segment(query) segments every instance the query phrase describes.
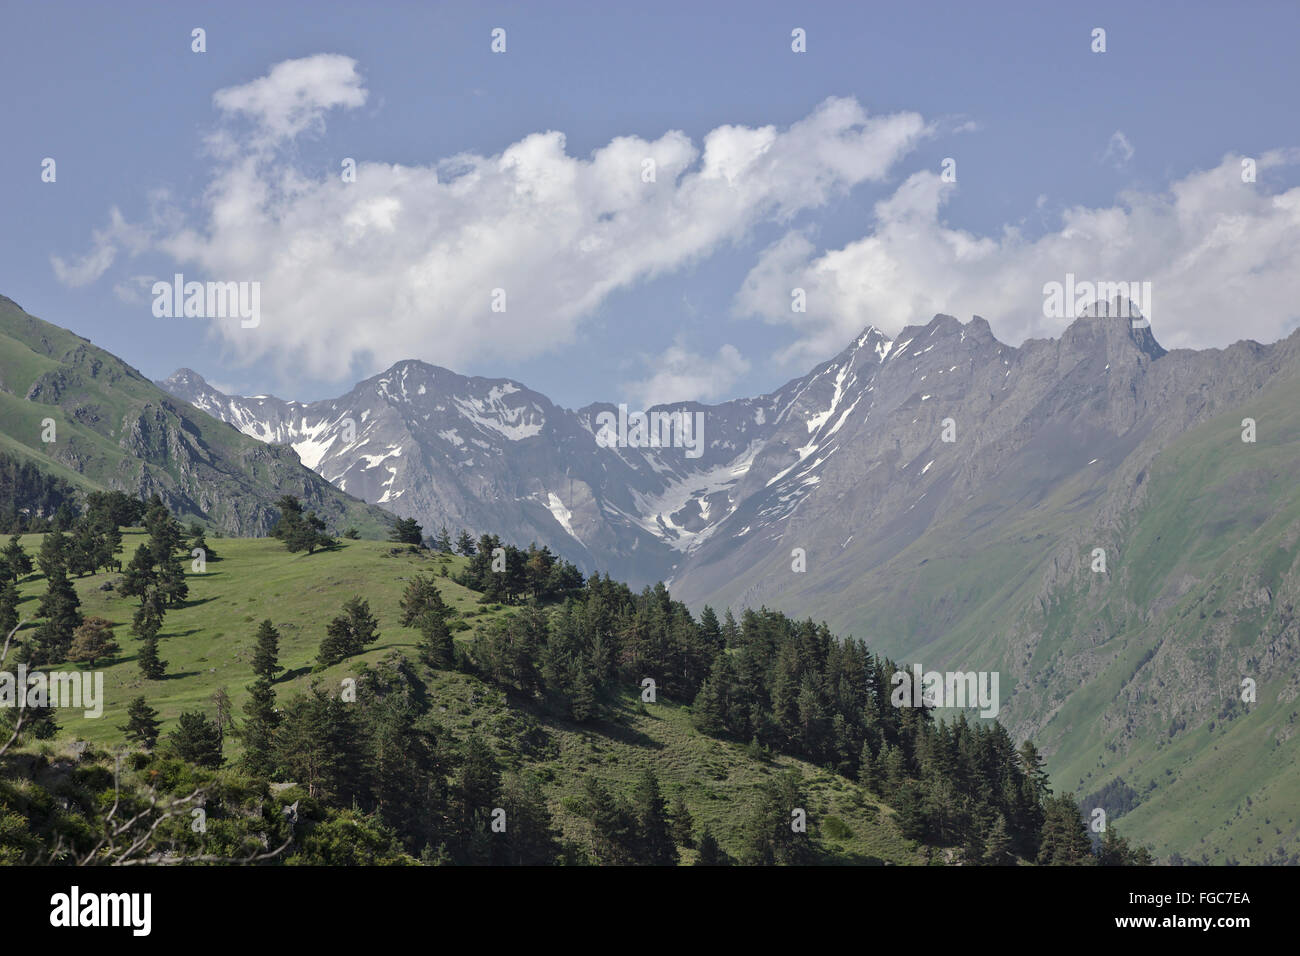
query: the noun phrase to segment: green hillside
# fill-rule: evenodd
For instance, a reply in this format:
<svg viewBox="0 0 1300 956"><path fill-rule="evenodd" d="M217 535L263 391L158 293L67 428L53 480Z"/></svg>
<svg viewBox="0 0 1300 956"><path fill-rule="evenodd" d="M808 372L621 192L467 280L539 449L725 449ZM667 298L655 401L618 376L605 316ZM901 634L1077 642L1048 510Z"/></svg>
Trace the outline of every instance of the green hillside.
<svg viewBox="0 0 1300 956"><path fill-rule="evenodd" d="M127 631L136 602L100 588L120 575L101 573L74 580L84 613L113 620L122 650L114 661L104 666L106 705L102 719L85 719L79 712L59 711L60 732L54 740L29 744L34 752L67 753L78 739L105 749L120 745L127 702L145 694L170 732L182 710L213 712L212 693L224 687L239 715L252 679L249 667L258 622L269 617L281 632L280 660L287 670L274 687L281 702L316 681L336 694L344 677L356 676L394 652L413 656L418 633L398 626L401 591L416 573L437 574L444 563L455 573L467 560L373 541L341 541L338 550L292 555L275 539L212 539L220 558L202 574L188 573L189 600L167 612L160 648L170 675L159 682L142 679L135 662L135 642ZM811 833L829 863L924 863L928 850L900 834L891 809L850 779L790 757L756 758L741 744L706 737L693 727L686 707L666 702L644 704L631 688L608 699L611 717L582 725L529 704L473 676L453 671L427 671L427 685L437 719L459 740L473 733L488 739L505 768L530 770L540 775L557 826L569 839L582 840L585 823L572 809L585 776L591 773L616 790L630 792L643 768L653 768L667 797L682 793L697 824L707 823L725 850L738 854L744 826L763 786L783 770L794 769L802 777ZM327 622L354 593L366 597L381 626L381 639L364 653L317 673L310 673ZM518 610L477 603L479 595L440 576L442 596L470 626L456 637L466 643L485 622ZM38 573L22 584L20 613L31 619L44 584ZM124 535L125 555L146 539L140 531ZM22 539L29 554L39 550L40 536ZM238 755L239 741L227 739L227 757Z"/></svg>
<svg viewBox="0 0 1300 956"><path fill-rule="evenodd" d="M266 445L164 393L137 370L79 336L27 314L11 300L0 295L0 450L32 462L84 490L118 490L143 498L157 492L173 513L184 519L194 518L230 534L265 534L276 515L274 504L280 494L294 494L338 531L353 525L366 537L382 538L391 519L383 510L347 496L301 464L291 449ZM54 442L45 441L47 419L54 423Z"/></svg>
<svg viewBox="0 0 1300 956"><path fill-rule="evenodd" d="M1282 376L1246 407L1235 408L1187 432L1162 451L1149 468L1117 471L1130 486L1103 490L1085 470L1046 499L1005 522L981 518L981 500L938 521L930 531L827 607L828 618L888 652L932 666L1001 671L1004 708L999 719L1042 746L1054 779L1085 797L1110 786L1135 792L1122 814L1124 831L1164 854L1214 862L1295 862L1300 847L1300 746L1295 608L1300 595L1300 378ZM1242 443L1241 421L1247 415L1258 422L1258 442ZM1097 546L1107 551L1107 574L1093 573L1090 556ZM1256 701L1242 701L1242 679L1256 681ZM1098 508L1099 502L1132 499L1131 507Z"/></svg>

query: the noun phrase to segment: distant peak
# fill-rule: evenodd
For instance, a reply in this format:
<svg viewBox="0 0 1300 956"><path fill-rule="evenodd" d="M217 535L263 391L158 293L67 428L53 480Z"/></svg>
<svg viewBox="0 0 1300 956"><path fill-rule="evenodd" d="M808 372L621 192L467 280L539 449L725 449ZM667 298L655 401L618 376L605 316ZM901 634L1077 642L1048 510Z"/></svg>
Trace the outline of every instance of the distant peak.
<svg viewBox="0 0 1300 956"><path fill-rule="evenodd" d="M170 384L186 384L198 386L205 386L209 383L198 373L188 368L183 368L178 369L169 376L165 381Z"/></svg>
<svg viewBox="0 0 1300 956"><path fill-rule="evenodd" d="M1118 295L1110 300L1096 300L1085 308L1080 316L1071 324L1062 337L1062 341L1077 341L1083 336L1092 335L1099 326L1105 339L1109 342L1128 342L1140 352L1152 359L1157 359L1166 354L1166 350L1155 339L1150 322L1141 310L1140 306L1123 296Z"/></svg>

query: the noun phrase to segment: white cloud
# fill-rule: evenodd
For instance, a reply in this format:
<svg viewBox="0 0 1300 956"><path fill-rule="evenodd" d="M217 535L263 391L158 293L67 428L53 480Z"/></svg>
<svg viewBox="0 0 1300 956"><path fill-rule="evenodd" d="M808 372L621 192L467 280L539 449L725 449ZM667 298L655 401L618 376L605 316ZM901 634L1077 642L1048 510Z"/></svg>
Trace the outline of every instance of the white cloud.
<svg viewBox="0 0 1300 956"><path fill-rule="evenodd" d="M278 64L262 79L218 92L214 101L226 114L251 116L260 133L249 140L224 129L209 140L216 166L197 221L177 226L178 206L153 210L155 243L192 280L261 281L261 321L256 330L213 320L214 332L246 363L270 357L284 369L338 381L414 356L456 367L485 356L497 361L533 356L569 343L585 319L613 292L696 262L765 221L785 222L803 210L824 206L864 181L878 181L932 129L916 112L871 116L853 99L830 98L787 129L718 126L698 146L677 130L653 140L619 136L584 159L568 155L564 133L549 130L526 136L495 155L462 154L426 165L402 166L357 158L356 183L343 183L338 168L319 179L297 168L290 138L323 123L326 110L362 104L366 96L350 58L322 55ZM506 312L491 312L494 290L505 289ZM655 183L642 181L645 159L655 160Z"/></svg>
<svg viewBox="0 0 1300 956"><path fill-rule="evenodd" d="M133 255L149 244L149 238L146 231L127 223L117 208L111 208L109 214L110 223L106 229L92 231L92 249L85 255L70 262L56 255L51 255L51 264L57 279L66 285L76 287L86 285L99 279L115 262L119 247L125 246Z"/></svg>
<svg viewBox="0 0 1300 956"><path fill-rule="evenodd" d="M711 357L690 352L680 339L661 354L650 359L646 363L653 372L648 378L630 383L627 387L629 398L639 403L639 408L646 409L658 404L666 404L683 401L707 401L724 397L728 391L750 368L750 364L733 345L725 344Z"/></svg>
<svg viewBox="0 0 1300 956"><path fill-rule="evenodd" d="M1278 192L1241 181L1241 157L1228 155L1218 167L1186 175L1163 194L1127 191L1109 208L1068 207L1061 215L1060 228L1032 240L1011 226L995 236L980 236L946 225L939 215L953 188L931 172L914 173L887 199L877 204L874 230L862 239L819 254L805 235L793 231L766 249L734 298L734 311L795 327L800 336L781 358L801 362L833 354L869 323L894 333L907 324L925 323L936 313L985 316L1000 339L1015 344L1030 336L1058 336L1068 321L1043 317L1043 283L1064 280L1067 271L1089 281L1151 281L1153 300L1150 316L1153 331L1166 347L1222 347L1242 338L1272 341L1292 329L1300 306L1300 187ZM1259 161L1261 171L1300 161L1300 150L1267 152ZM807 290L807 313L790 312L791 288Z"/></svg>
<svg viewBox="0 0 1300 956"><path fill-rule="evenodd" d="M361 83L355 59L337 54L318 54L279 63L265 76L243 85L220 89L213 96L214 105L226 113L244 115L254 123L264 144L290 139L307 130L323 128L325 112L334 107L355 108L365 104L367 93Z"/></svg>

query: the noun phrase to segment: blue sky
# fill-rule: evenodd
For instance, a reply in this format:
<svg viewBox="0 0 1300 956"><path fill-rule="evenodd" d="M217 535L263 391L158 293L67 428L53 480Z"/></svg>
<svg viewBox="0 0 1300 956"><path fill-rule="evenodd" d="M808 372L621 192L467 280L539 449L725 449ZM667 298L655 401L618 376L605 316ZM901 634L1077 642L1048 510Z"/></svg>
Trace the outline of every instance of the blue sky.
<svg viewBox="0 0 1300 956"><path fill-rule="evenodd" d="M1004 340L1060 333L1043 315L1041 285L1071 272L1088 279L1153 281L1152 328L1166 346L1219 347L1246 336L1268 342L1296 328L1300 290L1298 4L704 4L235 4L6 4L0 163L0 289L33 313L81 333L156 378L188 365L225 388L305 399L333 396L403 356L474 374L517 378L571 408L597 400L723 399L767 391L839 350L869 321L890 332L940 311L984 315ZM149 281L181 271L187 279L262 282L261 326L153 317ZM658 156L661 174L653 185L637 177L641 156ZM357 159L359 182L340 184L341 158ZM492 288L508 292L505 314L488 312ZM789 311L793 287L807 290L807 313ZM1241 182L1241 158L1258 161L1257 182ZM207 52L191 52L192 28L206 29ZM807 53L791 52L793 28L807 31ZM495 27L506 29L506 53L489 50ZM55 183L40 181L45 156L58 163ZM1106 29L1106 52L1091 52L1093 28ZM939 178L944 158L956 159L956 183Z"/></svg>

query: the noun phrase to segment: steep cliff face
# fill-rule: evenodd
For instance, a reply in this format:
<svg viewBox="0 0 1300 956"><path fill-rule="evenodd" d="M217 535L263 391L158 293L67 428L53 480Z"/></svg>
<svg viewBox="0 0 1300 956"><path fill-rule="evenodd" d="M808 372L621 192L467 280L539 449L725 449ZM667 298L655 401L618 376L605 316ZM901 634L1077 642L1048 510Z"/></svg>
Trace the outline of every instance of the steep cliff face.
<svg viewBox="0 0 1300 956"><path fill-rule="evenodd" d="M78 336L28 315L10 300L0 296L0 433L8 450L49 466L85 489L105 488L146 495L156 493L180 516L198 518L229 535L264 535L278 517L274 503L281 494L295 494L339 531L350 524L373 536L382 534L389 520L381 509L351 498L302 465L291 450L259 443L160 390L135 369Z"/></svg>

